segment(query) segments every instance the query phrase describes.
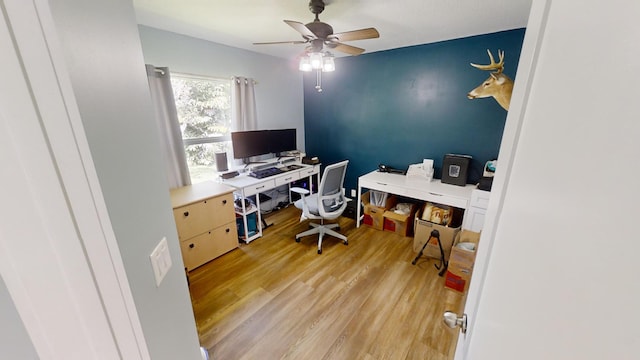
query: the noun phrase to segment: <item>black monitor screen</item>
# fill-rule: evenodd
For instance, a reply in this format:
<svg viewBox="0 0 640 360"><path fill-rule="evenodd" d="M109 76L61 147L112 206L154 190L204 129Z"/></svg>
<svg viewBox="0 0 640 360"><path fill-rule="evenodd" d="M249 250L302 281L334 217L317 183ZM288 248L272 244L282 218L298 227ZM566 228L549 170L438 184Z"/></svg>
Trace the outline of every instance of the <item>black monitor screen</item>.
<svg viewBox="0 0 640 360"><path fill-rule="evenodd" d="M271 145L270 152L278 155L281 153L286 151L297 150L296 128L291 129L285 129L271 130L270 132L271 142L270 140Z"/></svg>
<svg viewBox="0 0 640 360"><path fill-rule="evenodd" d="M244 159L256 156L270 153L271 140L268 131L264 130L258 130L254 131L248 131L232 132L231 135L233 151L235 159Z"/></svg>

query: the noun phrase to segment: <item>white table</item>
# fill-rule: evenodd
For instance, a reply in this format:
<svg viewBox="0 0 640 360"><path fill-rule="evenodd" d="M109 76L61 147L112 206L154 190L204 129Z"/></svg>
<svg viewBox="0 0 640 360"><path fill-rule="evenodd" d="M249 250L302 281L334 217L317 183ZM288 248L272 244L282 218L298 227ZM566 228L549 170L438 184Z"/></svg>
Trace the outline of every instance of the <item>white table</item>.
<svg viewBox="0 0 640 360"><path fill-rule="evenodd" d="M300 169L288 171L278 174L260 179L249 176L249 171L246 171L238 176L230 179L221 179L218 181L234 188L234 193L239 198L243 200L249 196L256 195L256 204L247 208L242 200L241 209L235 212L243 218L244 234L243 242L248 243L262 236L262 219L260 209L260 202L258 194L275 188L284 185L288 185L297 180L307 177L312 185L312 177L316 174L319 185L319 180L320 164L314 165L310 165L302 164L297 161L290 161L283 164L276 160L272 162L268 162L260 165L261 168L272 166L278 167L282 166L297 165L301 167ZM257 213L257 232L251 236L248 228L247 216L253 213ZM289 197L291 200L291 193Z"/></svg>
<svg viewBox="0 0 640 360"><path fill-rule="evenodd" d="M363 188L371 190L383 191L389 193L397 195L456 207L464 209L468 208L472 192L477 187L470 184L463 186L444 184L439 180L428 181L393 173L383 173L376 170L359 177L358 182L358 196L356 226L359 227L361 222L361 196Z"/></svg>

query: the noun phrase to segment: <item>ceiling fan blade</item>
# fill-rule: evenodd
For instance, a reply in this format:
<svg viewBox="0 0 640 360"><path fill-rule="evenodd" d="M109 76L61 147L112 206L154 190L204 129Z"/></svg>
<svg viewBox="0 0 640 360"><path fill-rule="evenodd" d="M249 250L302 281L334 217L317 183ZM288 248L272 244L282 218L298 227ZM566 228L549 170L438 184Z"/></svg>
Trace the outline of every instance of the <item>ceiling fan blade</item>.
<svg viewBox="0 0 640 360"><path fill-rule="evenodd" d="M308 43L308 41L280 41L278 42L261 42L253 43L253 45L262 45L281 44L301 44Z"/></svg>
<svg viewBox="0 0 640 360"><path fill-rule="evenodd" d="M298 22L289 20L285 20L283 21L300 33L304 37L307 39L316 39L317 37L314 33L305 26L305 24Z"/></svg>
<svg viewBox="0 0 640 360"><path fill-rule="evenodd" d="M379 32L374 28L366 28L352 31L344 32L331 35L329 38L344 42L344 41L365 40L363 39L379 38Z"/></svg>
<svg viewBox="0 0 640 360"><path fill-rule="evenodd" d="M366 50L364 49L353 46L340 43L337 42L333 42L328 45L328 47L332 48L337 51L338 51L352 55L358 55L364 52Z"/></svg>

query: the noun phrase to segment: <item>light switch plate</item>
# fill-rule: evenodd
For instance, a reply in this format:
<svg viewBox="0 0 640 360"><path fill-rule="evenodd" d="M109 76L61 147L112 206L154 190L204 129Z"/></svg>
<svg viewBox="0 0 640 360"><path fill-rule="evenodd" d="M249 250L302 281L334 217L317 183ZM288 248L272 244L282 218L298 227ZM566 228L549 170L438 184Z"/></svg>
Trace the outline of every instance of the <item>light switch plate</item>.
<svg viewBox="0 0 640 360"><path fill-rule="evenodd" d="M156 285L159 287L163 279L168 272L172 265L172 263L169 251L167 241L165 236L163 238L152 252L150 258L156 281Z"/></svg>

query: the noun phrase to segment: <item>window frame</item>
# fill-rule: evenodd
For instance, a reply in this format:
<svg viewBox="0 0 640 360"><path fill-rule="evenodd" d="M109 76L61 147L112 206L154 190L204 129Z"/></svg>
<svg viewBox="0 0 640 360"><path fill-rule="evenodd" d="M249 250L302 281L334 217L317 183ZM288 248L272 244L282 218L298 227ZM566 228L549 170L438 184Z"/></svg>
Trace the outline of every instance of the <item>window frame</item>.
<svg viewBox="0 0 640 360"><path fill-rule="evenodd" d="M181 135L183 147L187 158L187 165L192 182L197 182L193 175L192 166L198 166L196 165L191 165L188 159L187 151L189 146L198 145L226 143L224 151L228 153L232 151L231 146L231 141L232 123L230 123L226 134L218 136L209 136L193 138L184 138L184 130L181 124ZM232 111L232 94L233 78L228 78L204 75L198 75L186 73L172 72L171 76L172 80L176 79L195 80L212 82L213 84L226 82L228 85L229 114L229 119L231 119ZM215 168L217 165L215 155L211 159L211 166ZM178 117L178 121L180 125L180 120Z"/></svg>

